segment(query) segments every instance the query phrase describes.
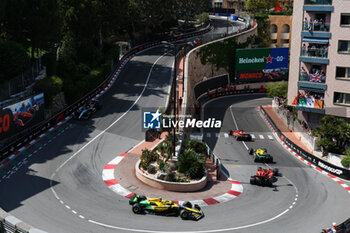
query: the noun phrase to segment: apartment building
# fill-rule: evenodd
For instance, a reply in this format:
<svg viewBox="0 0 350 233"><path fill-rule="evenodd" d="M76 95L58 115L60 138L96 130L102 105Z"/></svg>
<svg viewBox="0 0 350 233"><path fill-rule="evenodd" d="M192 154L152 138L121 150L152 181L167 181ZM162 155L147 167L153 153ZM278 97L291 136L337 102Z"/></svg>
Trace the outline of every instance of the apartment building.
<svg viewBox="0 0 350 233"><path fill-rule="evenodd" d="M288 90L288 104L296 106L298 111L299 119L303 119L311 125L317 125L324 115L333 115L350 119L350 0L301 0L299 1L294 1L290 65L289 85Z"/></svg>

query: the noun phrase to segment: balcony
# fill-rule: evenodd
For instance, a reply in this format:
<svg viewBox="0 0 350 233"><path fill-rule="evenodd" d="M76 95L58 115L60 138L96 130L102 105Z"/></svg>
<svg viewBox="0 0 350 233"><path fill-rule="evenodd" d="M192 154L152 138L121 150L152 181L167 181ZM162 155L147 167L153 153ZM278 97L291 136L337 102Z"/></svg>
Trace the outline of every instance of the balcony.
<svg viewBox="0 0 350 233"><path fill-rule="evenodd" d="M277 40L277 33L270 33L270 39L275 40Z"/></svg>
<svg viewBox="0 0 350 233"><path fill-rule="evenodd" d="M301 35L304 37L319 38L331 38L330 27L330 25L329 24L321 23L304 23L302 27L302 31Z"/></svg>
<svg viewBox="0 0 350 233"><path fill-rule="evenodd" d="M304 3L304 5L332 5L332 0L305 0Z"/></svg>
<svg viewBox="0 0 350 233"><path fill-rule="evenodd" d="M306 11L323 12L333 12L334 9L332 5L332 0L305 0L303 10Z"/></svg>
<svg viewBox="0 0 350 233"><path fill-rule="evenodd" d="M299 81L305 82L316 83L325 83L326 81L326 77L320 74L308 74L305 72L300 72L299 79Z"/></svg>
<svg viewBox="0 0 350 233"><path fill-rule="evenodd" d="M303 90L299 90L299 93L295 100L296 109L298 110L323 114L325 113L324 106L324 94L322 93L317 93L310 91Z"/></svg>
<svg viewBox="0 0 350 233"><path fill-rule="evenodd" d="M328 53L328 45L326 46L320 47L320 45L317 45L318 47L315 45L311 45L307 46L304 44L301 51L300 61L305 62L312 63L325 64L329 64Z"/></svg>

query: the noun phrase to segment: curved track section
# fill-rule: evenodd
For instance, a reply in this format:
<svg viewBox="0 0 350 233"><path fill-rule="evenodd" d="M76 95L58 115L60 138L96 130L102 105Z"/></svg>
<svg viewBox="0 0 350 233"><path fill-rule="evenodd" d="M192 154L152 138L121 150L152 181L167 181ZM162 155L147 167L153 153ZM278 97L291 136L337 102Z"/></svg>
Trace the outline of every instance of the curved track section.
<svg viewBox="0 0 350 233"><path fill-rule="evenodd" d="M256 110L257 105L271 104L271 100L262 95L256 94L220 98L208 103L205 107L204 118L212 117L223 120L223 126L221 132L209 131L204 132L205 140L221 159L229 174L244 184L244 192L240 198L240 213L238 218L243 218L250 227L241 231L244 232L286 232L317 232L331 224L332 221L341 222L349 215L350 211L341 207L350 203L349 195L343 188L329 178L306 166L295 158L274 138L272 133L261 118ZM252 186L248 183L249 177L255 173L258 166L266 167L266 164L255 163L247 151L247 147L256 149L262 147L266 148L274 158L275 163L268 166L279 169L283 176L278 178L274 188ZM238 129L242 129L253 134L255 138L253 142L246 142L246 147L242 142L238 142L233 138L224 137L226 131ZM255 223L261 223L255 227Z"/></svg>

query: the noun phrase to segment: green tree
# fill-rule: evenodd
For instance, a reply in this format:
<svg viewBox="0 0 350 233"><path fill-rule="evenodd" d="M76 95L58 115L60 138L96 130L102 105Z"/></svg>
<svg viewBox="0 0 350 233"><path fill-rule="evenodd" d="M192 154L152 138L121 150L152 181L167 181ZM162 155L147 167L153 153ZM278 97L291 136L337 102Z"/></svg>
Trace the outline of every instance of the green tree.
<svg viewBox="0 0 350 233"><path fill-rule="evenodd" d="M47 107L51 106L53 98L62 91L63 82L62 79L56 76L50 76L52 77L47 77L37 82L34 87L34 91L37 93L39 93L43 92L44 94L45 100L45 104Z"/></svg>
<svg viewBox="0 0 350 233"><path fill-rule="evenodd" d="M246 42L242 43L237 43L235 38L230 38L219 42L213 43L203 47L199 50L199 54L202 64L211 63L216 69L223 68L230 73L230 77L232 82L234 82L235 72L235 67L236 63L231 61L235 61L236 57L236 49L246 48L253 42L253 37L249 37Z"/></svg>
<svg viewBox="0 0 350 233"><path fill-rule="evenodd" d="M272 98L273 97L278 97L286 99L287 98L288 88L288 84L284 81L280 81L282 82L273 82L267 83L266 87L267 89L267 96Z"/></svg>
<svg viewBox="0 0 350 233"><path fill-rule="evenodd" d="M325 153L331 152L338 153L345 153L346 147L350 142L350 124L346 122L342 119L332 116L326 116L322 118L321 123L322 125L314 129L312 133L313 136L317 136L319 139L319 145L323 147Z"/></svg>
<svg viewBox="0 0 350 233"><path fill-rule="evenodd" d="M27 48L31 48L31 54L33 58L35 52L39 49L47 49L53 47L54 44L60 40L59 36L60 34L61 20L58 9L57 0L38 0L34 1L18 0L12 0L10 1L6 1L5 8L5 17L4 24L5 38L17 41Z"/></svg>
<svg viewBox="0 0 350 233"><path fill-rule="evenodd" d="M262 11L267 11L271 8L277 6L277 0L246 0L245 5L246 9L251 10L255 12Z"/></svg>
<svg viewBox="0 0 350 233"><path fill-rule="evenodd" d="M24 49L22 45L16 42L12 41L0 41L0 82L3 82L11 79L18 75L29 67L30 63L30 60L25 49Z"/></svg>
<svg viewBox="0 0 350 233"><path fill-rule="evenodd" d="M260 48L264 48L269 47L270 43L270 21L268 15L264 14L264 15L257 14L253 16L256 20L258 25L257 29L258 31L258 35L255 39L255 43L259 45Z"/></svg>
<svg viewBox="0 0 350 233"><path fill-rule="evenodd" d="M204 174L205 170L205 156L202 154L196 153L194 150L190 149L186 149L183 154L179 155L178 160L178 171L192 178L193 179L202 178Z"/></svg>

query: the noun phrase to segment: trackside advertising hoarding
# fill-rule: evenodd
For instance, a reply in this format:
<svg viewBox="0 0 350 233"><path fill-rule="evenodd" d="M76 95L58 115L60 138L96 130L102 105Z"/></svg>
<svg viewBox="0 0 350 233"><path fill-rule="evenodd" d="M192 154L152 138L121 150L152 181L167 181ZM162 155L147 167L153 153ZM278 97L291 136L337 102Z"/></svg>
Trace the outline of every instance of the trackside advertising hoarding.
<svg viewBox="0 0 350 233"><path fill-rule="evenodd" d="M262 82L288 80L289 52L289 48L263 48L261 49L240 49L236 51L236 76L238 83L245 83Z"/></svg>
<svg viewBox="0 0 350 233"><path fill-rule="evenodd" d="M27 129L39 123L44 120L44 94L42 93L27 99L6 107L0 110L0 141L6 138L8 138L20 132L25 129Z"/></svg>

